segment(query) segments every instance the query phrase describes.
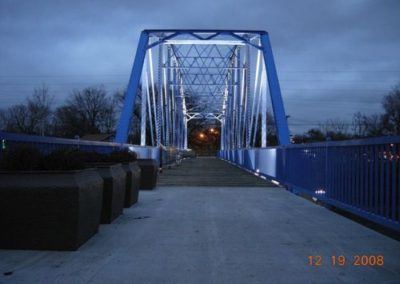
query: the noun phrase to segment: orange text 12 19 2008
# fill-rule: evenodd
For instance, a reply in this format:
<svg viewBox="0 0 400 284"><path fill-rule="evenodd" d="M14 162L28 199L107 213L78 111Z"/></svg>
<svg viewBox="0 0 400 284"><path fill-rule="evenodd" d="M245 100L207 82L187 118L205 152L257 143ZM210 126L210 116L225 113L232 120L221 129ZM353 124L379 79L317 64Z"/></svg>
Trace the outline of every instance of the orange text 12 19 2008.
<svg viewBox="0 0 400 284"><path fill-rule="evenodd" d="M354 255L350 257L347 257L343 255L332 255L328 257L323 257L320 255L310 255L307 257L309 266L320 266L324 265L341 266L349 265L356 266L384 266L384 256L380 255Z"/></svg>

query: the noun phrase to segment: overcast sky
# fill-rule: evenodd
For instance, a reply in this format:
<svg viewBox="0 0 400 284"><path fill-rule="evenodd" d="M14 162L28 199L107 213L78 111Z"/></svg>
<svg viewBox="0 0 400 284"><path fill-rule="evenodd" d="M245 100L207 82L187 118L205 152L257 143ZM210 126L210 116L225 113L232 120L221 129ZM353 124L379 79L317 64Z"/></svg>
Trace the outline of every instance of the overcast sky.
<svg viewBox="0 0 400 284"><path fill-rule="evenodd" d="M277 1L259 0L201 0L91 1L34 1L0 0L0 108L23 101L37 87L45 82L55 96L57 104L61 104L74 88L103 84L109 92L126 87L140 31L147 28L204 29L248 29L267 30L270 34L285 105L292 131L296 132L312 127L329 118L339 118L350 122L353 113L357 111L368 113L381 112L381 98L400 82L400 0L281 0Z"/></svg>

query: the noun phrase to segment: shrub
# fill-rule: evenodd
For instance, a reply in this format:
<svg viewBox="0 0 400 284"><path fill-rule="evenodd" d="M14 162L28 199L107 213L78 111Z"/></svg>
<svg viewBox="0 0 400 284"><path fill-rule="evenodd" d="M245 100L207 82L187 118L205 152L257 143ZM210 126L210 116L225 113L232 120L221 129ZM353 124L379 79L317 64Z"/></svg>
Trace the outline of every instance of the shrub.
<svg viewBox="0 0 400 284"><path fill-rule="evenodd" d="M108 161L110 162L123 163L127 163L132 162L137 160L137 155L135 152L131 152L127 150L118 150L111 152L111 153L108 157Z"/></svg>
<svg viewBox="0 0 400 284"><path fill-rule="evenodd" d="M85 163L93 163L106 162L107 158L108 155L99 153L97 152L86 152L82 151L78 153L80 154L82 158Z"/></svg>
<svg viewBox="0 0 400 284"><path fill-rule="evenodd" d="M44 157L42 167L43 170L79 170L85 168L85 164L82 155L77 150L69 149L63 149L61 150L57 150Z"/></svg>
<svg viewBox="0 0 400 284"><path fill-rule="evenodd" d="M84 169L86 165L85 164L106 162L115 163L128 163L136 160L137 156L135 152L130 152L127 150L122 150L114 151L109 154L103 154L96 152L86 152L75 149L67 149L69 148L54 151L45 156L36 148L27 144L19 144L2 153L3 157L0 163L0 170L13 171L52 170L75 170Z"/></svg>
<svg viewBox="0 0 400 284"><path fill-rule="evenodd" d="M38 149L30 145L26 144L18 144L3 152L3 156L0 165L1 170L12 171L26 171L39 170L41 166L43 159L42 155Z"/></svg>

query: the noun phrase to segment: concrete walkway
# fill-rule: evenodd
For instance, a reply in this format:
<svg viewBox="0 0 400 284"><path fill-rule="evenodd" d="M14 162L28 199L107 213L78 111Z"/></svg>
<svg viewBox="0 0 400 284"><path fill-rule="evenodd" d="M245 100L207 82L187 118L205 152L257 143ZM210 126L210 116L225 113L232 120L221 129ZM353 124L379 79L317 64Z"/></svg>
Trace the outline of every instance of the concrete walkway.
<svg viewBox="0 0 400 284"><path fill-rule="evenodd" d="M214 186L237 187L275 187L275 185L268 181L255 176L237 167L218 159L215 157L199 157L195 159L185 159L180 166L175 166L164 171L160 176L158 183L161 186Z"/></svg>
<svg viewBox="0 0 400 284"><path fill-rule="evenodd" d="M159 187L155 191L140 191L140 203L126 210L113 224L101 226L99 233L75 252L29 251L18 251L0 250L0 283L175 283L327 283L400 283L400 243L277 187ZM382 255L385 262L383 266L354 266L352 258L357 255ZM347 260L345 266L332 265L330 257L335 255L344 255ZM321 266L310 266L307 259L310 255L323 257Z"/></svg>

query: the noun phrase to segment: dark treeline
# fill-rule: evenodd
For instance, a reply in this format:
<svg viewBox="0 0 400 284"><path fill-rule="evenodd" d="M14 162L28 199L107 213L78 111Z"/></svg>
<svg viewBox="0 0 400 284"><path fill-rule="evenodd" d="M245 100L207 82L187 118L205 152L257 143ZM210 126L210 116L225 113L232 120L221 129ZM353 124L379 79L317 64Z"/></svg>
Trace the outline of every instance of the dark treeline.
<svg viewBox="0 0 400 284"><path fill-rule="evenodd" d="M26 99L23 103L17 104L5 109L0 109L0 129L4 131L29 134L73 138L77 136L83 136L87 134L104 134L114 133L119 113L122 107L125 95L125 91L117 91L112 94L108 94L104 87L100 86L96 87L89 87L73 91L61 106L54 106L54 97L47 86L43 85L33 91L32 95ZM138 111L135 112L134 118L138 116Z"/></svg>
<svg viewBox="0 0 400 284"><path fill-rule="evenodd" d="M125 91L121 90L109 94L103 86L89 87L73 91L61 106L55 106L54 97L47 86L43 85L33 91L32 95L23 102L4 109L0 109L0 131L71 138L92 134L115 134L116 125L125 97ZM400 135L400 85L384 96L382 101L383 113L370 115L356 112L351 123L346 122L340 119L331 119L319 125L319 127L313 128L302 134L292 136L292 142L301 143L331 140L341 140L390 135ZM137 100L132 121L133 125L128 142L133 143L139 143L139 125L141 92L139 88ZM273 115L268 112L268 145L272 146L277 144L276 133L273 121ZM189 136L205 126L197 123L189 129ZM259 130L256 134L256 141L261 140Z"/></svg>
<svg viewBox="0 0 400 284"><path fill-rule="evenodd" d="M352 122L348 123L340 119L330 119L319 125L319 127L310 129L305 133L301 135L294 135L292 139L294 143L316 142L330 140L342 140L394 135L400 135L400 86L398 86L389 93L383 97L382 101L383 113L378 114L367 115L357 111L353 116Z"/></svg>

